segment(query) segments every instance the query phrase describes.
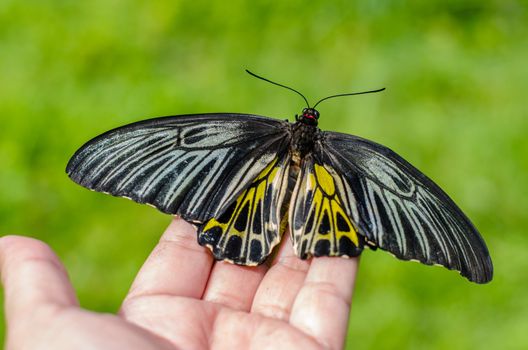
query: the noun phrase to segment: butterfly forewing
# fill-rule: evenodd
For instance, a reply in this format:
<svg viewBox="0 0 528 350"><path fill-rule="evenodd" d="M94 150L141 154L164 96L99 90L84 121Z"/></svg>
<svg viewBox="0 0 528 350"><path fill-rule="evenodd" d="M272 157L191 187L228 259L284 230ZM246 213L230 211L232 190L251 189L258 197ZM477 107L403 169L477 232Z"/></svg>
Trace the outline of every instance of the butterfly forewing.
<svg viewBox="0 0 528 350"><path fill-rule="evenodd" d="M227 260L238 264L249 265L257 265L263 263L270 254L273 248L280 240L285 227L281 223L284 216L284 202L288 192L288 180L290 164L289 152L285 152L282 156L275 158L252 182L238 197L235 202L231 204L217 217L212 218L198 228L199 244L209 246L217 260Z"/></svg>
<svg viewBox="0 0 528 350"><path fill-rule="evenodd" d="M292 195L289 213L290 228L294 249L299 257L305 259L311 256L357 256L361 253L363 246L363 237L358 235L356 225L349 214L353 211L347 211L342 193L338 193L337 188L343 186L338 177L332 176L333 170L314 161L313 156L309 155L302 160L301 169Z"/></svg>
<svg viewBox="0 0 528 350"><path fill-rule="evenodd" d="M492 277L492 266L488 251L480 235L470 221L446 194L427 177L388 148L367 140L353 136L334 132L325 132L322 140L316 144L317 153L321 155L322 161L332 167L344 178L354 197L352 206L356 206L359 213L359 231L366 236L368 241L404 260L417 260L426 264L437 264L460 271L462 275L473 281L480 283L488 282Z"/></svg>
<svg viewBox="0 0 528 350"><path fill-rule="evenodd" d="M157 118L132 124L112 130L88 142L74 154L67 167L67 172L72 179L83 186L97 191L130 198L137 202L150 204L164 212L177 215L194 222L202 222L216 215L235 199L268 164L287 148L290 136L287 122L252 115L230 114L205 114Z"/></svg>

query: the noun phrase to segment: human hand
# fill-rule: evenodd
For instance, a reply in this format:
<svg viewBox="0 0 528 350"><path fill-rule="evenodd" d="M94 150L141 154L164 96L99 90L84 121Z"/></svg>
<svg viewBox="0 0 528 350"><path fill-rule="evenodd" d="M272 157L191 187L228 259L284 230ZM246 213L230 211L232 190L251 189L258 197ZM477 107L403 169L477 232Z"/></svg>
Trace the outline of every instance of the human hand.
<svg viewBox="0 0 528 350"><path fill-rule="evenodd" d="M207 348L224 349L339 349L343 347L357 267L358 259L318 258L308 261L299 260L294 254L289 239L285 239L276 258L270 264L257 267L242 267L223 262L214 262L210 252L196 243L196 230L182 219L174 219L139 272L117 315L97 313L80 308L64 267L50 248L39 240L15 236L0 237L0 267L5 299L5 314L8 326L6 349L203 349Z"/></svg>

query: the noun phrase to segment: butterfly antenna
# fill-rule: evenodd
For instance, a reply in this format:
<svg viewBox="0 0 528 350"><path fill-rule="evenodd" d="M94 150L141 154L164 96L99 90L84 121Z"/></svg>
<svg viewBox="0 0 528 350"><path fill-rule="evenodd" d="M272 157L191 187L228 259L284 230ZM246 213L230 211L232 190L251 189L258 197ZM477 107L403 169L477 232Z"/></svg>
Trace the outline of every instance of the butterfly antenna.
<svg viewBox="0 0 528 350"><path fill-rule="evenodd" d="M364 94L380 92L384 90L385 90L385 88L381 88L381 89L374 90L361 92L351 93L347 93L334 95L326 97L318 101L313 107L314 108L320 103L326 100L337 97L347 96Z"/></svg>
<svg viewBox="0 0 528 350"><path fill-rule="evenodd" d="M246 72L251 75L257 78L275 85L285 88L297 93L298 94L304 99L306 103L308 108L310 108L308 101L304 95L298 91L290 87L277 83L265 78L253 73L250 71L246 69Z"/></svg>

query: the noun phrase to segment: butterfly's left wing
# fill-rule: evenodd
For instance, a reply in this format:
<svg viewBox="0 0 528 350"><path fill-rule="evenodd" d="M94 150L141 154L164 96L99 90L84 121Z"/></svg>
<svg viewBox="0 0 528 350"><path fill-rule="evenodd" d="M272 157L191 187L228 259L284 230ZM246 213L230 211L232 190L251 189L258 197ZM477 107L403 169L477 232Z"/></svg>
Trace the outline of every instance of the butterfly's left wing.
<svg viewBox="0 0 528 350"><path fill-rule="evenodd" d="M285 228L285 200L290 191L289 171L290 167L290 153L286 151L276 157L252 182L220 216L212 218L198 227L198 242L202 245L209 246L217 260L225 260L242 265L257 265L263 263L280 240Z"/></svg>
<svg viewBox="0 0 528 350"><path fill-rule="evenodd" d="M175 214L195 223L202 223L221 214L252 182L263 170L288 148L290 140L289 122L259 116L243 114L201 114L164 117L142 121L111 130L89 141L76 152L70 160L66 170L71 179L89 189L131 199L137 202L149 204L166 213Z"/></svg>
<svg viewBox="0 0 528 350"><path fill-rule="evenodd" d="M318 163L335 170L334 181L345 183L344 188L337 188L337 192L342 196L346 196L360 234L364 236L369 244L377 246L392 253L397 257L404 260L417 260L425 264L438 264L458 271L470 280L479 283L485 283L491 281L493 270L492 263L486 246L480 234L469 220L444 191L418 170L391 150L381 145L355 136L334 132L325 132L316 145L314 154Z"/></svg>

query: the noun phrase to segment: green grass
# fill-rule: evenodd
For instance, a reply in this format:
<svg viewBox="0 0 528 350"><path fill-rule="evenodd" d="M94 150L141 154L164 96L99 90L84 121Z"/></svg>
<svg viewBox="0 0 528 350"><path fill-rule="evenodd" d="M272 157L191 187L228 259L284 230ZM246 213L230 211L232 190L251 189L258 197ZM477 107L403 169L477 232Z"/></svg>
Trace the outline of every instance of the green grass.
<svg viewBox="0 0 528 350"><path fill-rule="evenodd" d="M363 255L353 306L348 343L350 349L389 348L465 349L469 348L510 349L528 347L527 215L528 211L528 111L525 97L528 90L528 8L523 1L363 1L351 6L349 1L276 1L191 1L41 1L26 2L3 0L0 9L0 234L23 234L44 240L58 252L68 269L83 306L99 311L116 311L134 275L170 218L128 201L86 191L69 180L63 170L74 149L93 136L120 125L153 116L217 111L254 113L289 119L303 107L300 97L251 78L243 72L244 67L303 91L312 101L333 93L388 87L385 93L334 100L321 105L321 127L360 135L391 147L439 183L468 214L488 243L496 269L493 283L484 286L472 285L451 271L398 261L382 251ZM0 323L0 344L4 336L4 325Z"/></svg>

